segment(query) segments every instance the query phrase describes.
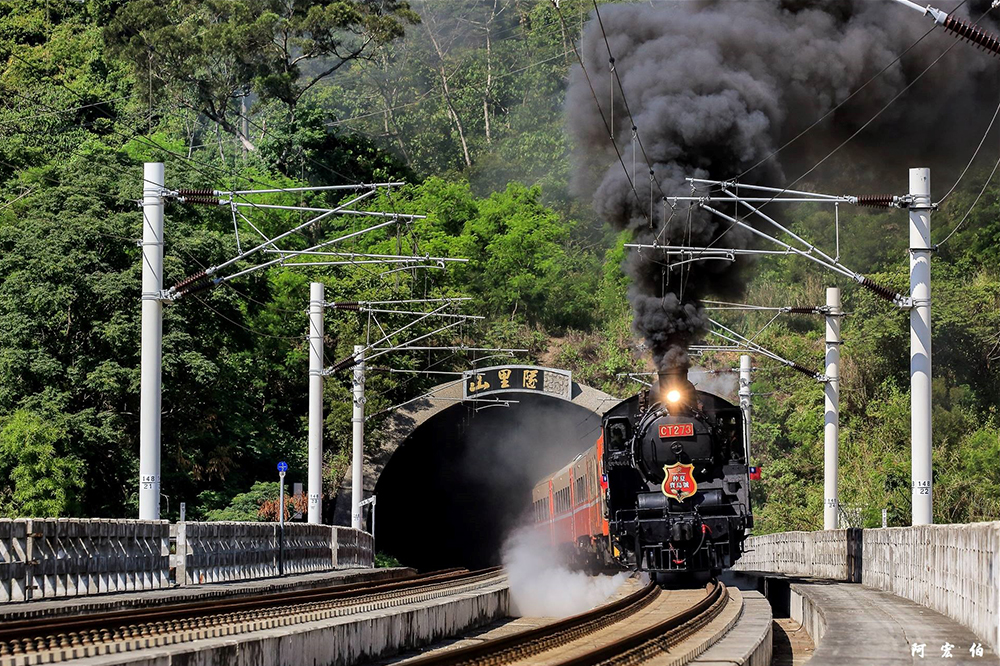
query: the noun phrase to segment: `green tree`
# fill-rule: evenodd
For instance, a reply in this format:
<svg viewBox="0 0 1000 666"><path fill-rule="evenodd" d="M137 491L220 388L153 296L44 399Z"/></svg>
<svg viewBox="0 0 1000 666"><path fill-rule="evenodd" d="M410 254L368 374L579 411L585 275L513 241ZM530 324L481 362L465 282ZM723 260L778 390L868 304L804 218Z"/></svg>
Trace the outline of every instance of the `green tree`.
<svg viewBox="0 0 1000 666"><path fill-rule="evenodd" d="M278 498L279 490L279 483L258 481L253 484L249 491L243 492L236 495L229 501L228 505L221 509L211 509L206 512L206 519L210 521L260 521L258 514L260 508L264 503Z"/></svg>
<svg viewBox="0 0 1000 666"><path fill-rule="evenodd" d="M253 93L263 100L277 100L289 110L289 121L294 121L296 105L313 86L354 60L368 57L374 49L402 36L405 24L419 21L404 0L307 0L289 3L282 0L172 0L165 3L152 0L131 0L115 16L106 33L110 45L132 62L137 80L149 83L150 93L164 94L179 104L208 117L229 134L236 135L249 150L255 149L247 133L236 120L247 113L236 109L236 101Z"/></svg>
<svg viewBox="0 0 1000 666"><path fill-rule="evenodd" d="M0 417L0 477L9 481L0 488L0 515L10 518L21 517L56 517L72 514L77 504L77 492L84 487L84 466L80 460L66 452L69 433L59 421L31 410L19 410L7 417Z"/></svg>

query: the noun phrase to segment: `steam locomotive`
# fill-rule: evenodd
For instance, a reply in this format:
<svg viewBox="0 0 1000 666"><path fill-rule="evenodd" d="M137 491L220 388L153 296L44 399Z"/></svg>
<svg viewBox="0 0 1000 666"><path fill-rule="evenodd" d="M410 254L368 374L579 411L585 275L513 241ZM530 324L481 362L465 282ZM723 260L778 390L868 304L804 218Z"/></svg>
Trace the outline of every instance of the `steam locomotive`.
<svg viewBox="0 0 1000 666"><path fill-rule="evenodd" d="M733 564L741 555L747 530L753 526L743 417L740 408L718 396L695 389L684 374L661 375L657 386L621 402L603 414L601 435L594 446L534 487L532 501L535 529L547 534L553 545L569 548L581 562L620 565L653 573L665 578L705 573L713 575Z"/></svg>

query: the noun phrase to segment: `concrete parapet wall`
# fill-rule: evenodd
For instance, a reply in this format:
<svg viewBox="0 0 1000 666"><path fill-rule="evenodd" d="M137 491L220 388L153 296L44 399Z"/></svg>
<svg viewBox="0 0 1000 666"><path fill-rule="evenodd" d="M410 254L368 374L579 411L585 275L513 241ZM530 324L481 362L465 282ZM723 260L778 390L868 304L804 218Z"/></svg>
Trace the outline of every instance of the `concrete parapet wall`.
<svg viewBox="0 0 1000 666"><path fill-rule="evenodd" d="M171 528L176 540L176 554L173 559L177 584L188 585L247 580L279 575L279 525L275 523L219 522L184 522ZM298 574L341 568L363 568L373 566L372 538L370 534L350 528L301 523L287 523L284 528L284 574Z"/></svg>
<svg viewBox="0 0 1000 666"><path fill-rule="evenodd" d="M827 622L821 606L813 603L812 599L807 595L801 593L797 586L793 585L789 592L790 617L803 626L817 647L821 644L827 628Z"/></svg>
<svg viewBox="0 0 1000 666"><path fill-rule="evenodd" d="M957 525L931 525L911 527L863 530L863 584L890 592L935 610L959 622L987 641L995 651L1000 651L1000 521Z"/></svg>
<svg viewBox="0 0 1000 666"><path fill-rule="evenodd" d="M764 571L794 575L805 575L844 580L849 578L848 563L847 530L832 530L816 532L787 532L751 537L746 540L744 553L732 569L740 571Z"/></svg>
<svg viewBox="0 0 1000 666"><path fill-rule="evenodd" d="M345 527L335 527L336 551L336 566L340 568L363 568L373 566L374 548L373 535L363 531Z"/></svg>
<svg viewBox="0 0 1000 666"><path fill-rule="evenodd" d="M866 586L890 592L947 615L976 633L996 651L1000 651L1000 521L973 524L939 525L860 530L860 543L856 555L860 562L850 563L852 538L845 529L820 532L790 532L750 537L744 545L748 550L733 568L737 570L769 572L849 581L852 564L860 571L860 581ZM812 618L817 630L822 631L820 619Z"/></svg>
<svg viewBox="0 0 1000 666"><path fill-rule="evenodd" d="M152 521L97 519L1 519L0 524L0 602L79 596L104 593L158 589L169 586L169 525L167 521Z"/></svg>

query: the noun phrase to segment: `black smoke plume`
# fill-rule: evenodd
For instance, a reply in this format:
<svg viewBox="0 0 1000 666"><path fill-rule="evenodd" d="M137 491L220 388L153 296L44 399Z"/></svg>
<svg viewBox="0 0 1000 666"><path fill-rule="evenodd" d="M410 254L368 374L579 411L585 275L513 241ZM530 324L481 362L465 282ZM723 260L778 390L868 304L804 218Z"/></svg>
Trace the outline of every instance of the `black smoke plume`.
<svg viewBox="0 0 1000 666"><path fill-rule="evenodd" d="M728 179L741 174L847 98L932 26L930 20L893 2L857 0L778 0L742 1L703 1L601 6L600 14L621 83L656 179L667 197L689 195L686 176ZM597 213L618 229L632 229L636 241L705 246L731 225L703 212L665 209L640 152L636 159L634 192L611 145L604 119L613 124L614 138L632 174L632 126L616 84L611 110L612 68L599 24L592 15L581 41L580 53L590 77L589 83L578 66L571 73L567 102L568 127L576 142L575 190L592 194ZM883 190L890 181L895 191L905 192L905 166L949 167L968 156L986 123L982 116L996 105L996 62L967 44L958 44L827 166L810 178L843 180L860 163L882 175L882 181L867 184L860 193ZM624 267L633 280L629 297L634 309L634 330L647 341L659 369L689 367L687 347L704 336L707 322L700 300L706 295L734 296L742 292L742 265L706 260L668 270L660 252L632 252ZM807 135L742 178L741 183L781 185L801 173L862 126L956 40L938 29ZM718 240L715 247L747 247L752 236L737 227ZM989 8L988 0L966 3L958 14L976 20ZM937 171L934 182L943 185L951 170ZM591 83L605 112L603 120L591 93ZM980 24L995 31L997 25L987 16Z"/></svg>

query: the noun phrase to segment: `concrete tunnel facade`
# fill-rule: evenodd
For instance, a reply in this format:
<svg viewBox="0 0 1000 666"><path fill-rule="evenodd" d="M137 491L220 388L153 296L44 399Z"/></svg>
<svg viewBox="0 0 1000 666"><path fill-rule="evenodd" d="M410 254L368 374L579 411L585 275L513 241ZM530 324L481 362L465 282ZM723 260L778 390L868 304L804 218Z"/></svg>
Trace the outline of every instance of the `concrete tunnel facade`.
<svg viewBox="0 0 1000 666"><path fill-rule="evenodd" d="M454 567L479 568L499 564L504 538L525 522L532 488L539 479L559 468L594 444L599 434L601 414L620 400L596 389L572 381L568 371L538 367L547 379L542 390L483 393L484 400L509 401L506 407L503 402L479 402L463 400L463 380L444 383L432 389L433 395L397 410L387 424L388 432L376 450L366 446L364 469L364 497L377 495L375 515L376 550L397 557L402 564L424 570ZM351 478L347 475L337 495L334 524L350 524Z"/></svg>

